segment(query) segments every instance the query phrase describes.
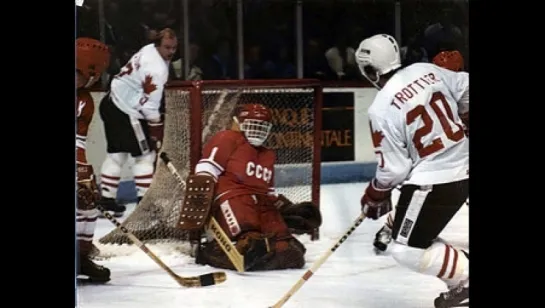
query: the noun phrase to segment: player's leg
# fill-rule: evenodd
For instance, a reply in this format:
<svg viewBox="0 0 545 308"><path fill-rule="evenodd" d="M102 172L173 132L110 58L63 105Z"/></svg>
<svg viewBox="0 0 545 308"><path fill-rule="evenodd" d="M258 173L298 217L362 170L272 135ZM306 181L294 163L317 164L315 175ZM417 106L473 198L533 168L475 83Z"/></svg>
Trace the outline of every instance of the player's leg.
<svg viewBox="0 0 545 308"><path fill-rule="evenodd" d="M94 237L94 233L96 226L96 222L98 215L95 202L97 198L94 194L93 190L85 185L78 183L78 195L76 217L76 235L78 243L78 257L77 276L86 276L89 281L98 282L105 282L110 280L110 270L94 263L91 259L90 254L93 248L92 241ZM95 189L97 184L93 183Z"/></svg>
<svg viewBox="0 0 545 308"><path fill-rule="evenodd" d="M392 239L392 235L393 223L395 215L395 210L391 210L387 215L386 220L384 224L380 230L376 233L375 238L373 243L374 247L376 253L384 252L387 248Z"/></svg>
<svg viewBox="0 0 545 308"><path fill-rule="evenodd" d="M212 214L226 234L232 241L237 241L236 246L241 254L245 252L242 246L244 239L259 234L259 213L256 208L254 199L249 195L242 195L230 199L223 202L219 205L213 205ZM207 264L215 267L235 270L234 266L212 236L208 235L207 241L203 243L197 253L196 263L200 264Z"/></svg>
<svg viewBox="0 0 545 308"><path fill-rule="evenodd" d="M239 252L245 256L245 265L247 270L269 270L285 268L301 268L304 264L305 247L292 237L275 207L260 201L252 195L246 195L233 198L220 204L214 216L227 235L234 241ZM234 269L232 264L215 241L210 241L201 248L197 262L201 264L208 264L215 267ZM275 212L270 212L273 207Z"/></svg>
<svg viewBox="0 0 545 308"><path fill-rule="evenodd" d="M128 158L127 143L126 139L128 138L131 129L130 122L127 115L117 108L111 100L108 94L101 101L99 109L101 118L103 122L107 148L107 154L101 168L101 192L102 198L100 202L103 207L107 210L114 212L114 216L118 217L122 216L126 208L125 206L117 204L116 200L118 187L121 179L122 168Z"/></svg>
<svg viewBox="0 0 545 308"><path fill-rule="evenodd" d="M469 283L469 254L457 248L438 238L439 235L464 203L468 196L469 179L457 182L423 187L414 185L406 185L402 187L396 211L393 228L393 242L390 248L393 257L400 264L420 273L435 276L445 282L451 291L441 294L437 307L450 307L467 299Z"/></svg>
<svg viewBox="0 0 545 308"><path fill-rule="evenodd" d="M140 120L138 125L132 125L132 135L130 147L130 152L134 159L134 164L132 168L137 194L138 202L142 199L150 186L154 175L156 159L156 154L151 146L148 125L146 121ZM147 146L148 151L144 154L139 141L138 135L149 144Z"/></svg>
<svg viewBox="0 0 545 308"><path fill-rule="evenodd" d="M306 249L303 244L298 241L291 233L288 226L279 210L265 198L260 207L260 226L262 234L273 235L269 240L271 249L268 255L255 265L251 270L270 270L289 269L293 268L300 269L305 265L305 257Z"/></svg>

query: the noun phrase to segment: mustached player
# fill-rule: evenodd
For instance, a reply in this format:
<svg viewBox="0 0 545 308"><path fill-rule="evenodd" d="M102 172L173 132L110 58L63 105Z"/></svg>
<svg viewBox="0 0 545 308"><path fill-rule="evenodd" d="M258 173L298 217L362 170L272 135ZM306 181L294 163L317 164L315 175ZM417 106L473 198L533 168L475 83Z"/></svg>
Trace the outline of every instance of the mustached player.
<svg viewBox="0 0 545 308"><path fill-rule="evenodd" d="M104 125L104 130L107 143L107 154L101 168L101 190L103 198L102 203L118 217L123 215L125 208L115 204L123 166L128 162L129 156L134 157L134 163L131 169L134 177L138 201L142 199L151 184L155 169L156 155L161 146L163 137L163 118L160 110L164 87L168 79L169 69L169 64L177 48L177 37L173 30L167 28L160 31L154 42L143 47L131 57L127 63L113 79L109 93L102 100L100 106L100 115Z"/></svg>

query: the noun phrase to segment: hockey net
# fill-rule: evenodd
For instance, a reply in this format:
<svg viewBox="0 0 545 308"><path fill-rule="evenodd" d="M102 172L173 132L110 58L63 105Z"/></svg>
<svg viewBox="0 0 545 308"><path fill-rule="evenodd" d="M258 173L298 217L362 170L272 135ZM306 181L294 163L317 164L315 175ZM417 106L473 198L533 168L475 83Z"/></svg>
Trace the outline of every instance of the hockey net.
<svg viewBox="0 0 545 308"><path fill-rule="evenodd" d="M270 108L273 114L273 128L265 146L274 149L277 155L275 170L275 185L277 192L285 195L294 202L312 201L319 207L321 127L321 103L322 91L318 81L310 80L273 80L269 81L251 80L213 81L183 82L168 86L165 92L165 129L162 151L166 152L184 179L190 174L200 157L202 146L212 135L219 131L230 127L237 106L246 103L261 103ZM123 221L122 226L144 242L153 244L182 243L188 241L188 234L176 227L184 192L179 183L159 159L153 180L146 194L130 215ZM99 244L132 244L126 235L117 228L99 239ZM317 229L312 238L318 238Z"/></svg>

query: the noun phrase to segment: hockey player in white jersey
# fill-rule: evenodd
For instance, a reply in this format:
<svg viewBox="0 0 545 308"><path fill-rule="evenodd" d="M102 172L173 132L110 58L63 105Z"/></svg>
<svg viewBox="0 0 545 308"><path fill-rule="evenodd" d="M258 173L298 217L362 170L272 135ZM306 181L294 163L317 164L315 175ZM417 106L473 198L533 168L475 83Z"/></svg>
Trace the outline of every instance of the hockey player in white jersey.
<svg viewBox="0 0 545 308"><path fill-rule="evenodd" d="M420 273L437 277L446 283L449 291L440 294L435 300L435 307L441 308L454 307L469 301L469 254L454 247L438 237L468 197L469 183L469 140L464 133L463 124L458 111L461 107L469 111L469 74L464 72L454 72L430 63L417 63L402 68L398 44L390 35L381 34L362 40L356 52L356 60L362 73L379 91L368 111L373 143L378 162L375 178L370 182L361 200L362 211L368 218L377 219L391 210L391 192L397 185L401 185L401 193L397 204L392 233L393 241L390 247L391 254L399 264Z"/></svg>
<svg viewBox="0 0 545 308"><path fill-rule="evenodd" d="M164 87L168 79L170 61L177 48L177 38L173 30L167 28L159 32L157 39L152 43L143 47L131 57L128 62L112 80L109 93L102 100L100 106L100 115L103 121L107 144L107 156L101 167L101 190L103 198L102 204L115 204L117 190L121 177L122 166L127 162L129 155L135 158L132 168L137 193L138 201L143 197L151 183L154 172L154 165L156 154L161 146L163 135L163 118L160 110ZM121 216L121 212L116 215Z"/></svg>
<svg viewBox="0 0 545 308"><path fill-rule="evenodd" d="M443 50L433 57L432 62L433 63L441 67L457 72L463 70L464 66L464 59L460 52L456 50ZM391 241L392 237L392 231L395 214L395 210L393 210L387 214L386 220L382 228L376 233L373 245L376 253L378 254L386 250L388 245ZM458 111L464 125L464 131L469 138L469 110L459 109Z"/></svg>

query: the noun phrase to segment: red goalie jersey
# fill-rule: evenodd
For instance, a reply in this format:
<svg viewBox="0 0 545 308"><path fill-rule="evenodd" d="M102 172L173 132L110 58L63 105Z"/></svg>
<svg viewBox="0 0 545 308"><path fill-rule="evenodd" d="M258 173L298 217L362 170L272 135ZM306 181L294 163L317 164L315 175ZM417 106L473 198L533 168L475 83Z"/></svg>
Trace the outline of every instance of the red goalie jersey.
<svg viewBox="0 0 545 308"><path fill-rule="evenodd" d="M199 167L197 172L206 171L214 176L218 180L216 191L216 201L223 201L239 195L262 194L274 193L273 179L274 165L276 158L274 151L263 147L254 147L247 141L243 133L239 131L227 130L218 133L204 146L203 153L203 157L199 162Z"/></svg>

